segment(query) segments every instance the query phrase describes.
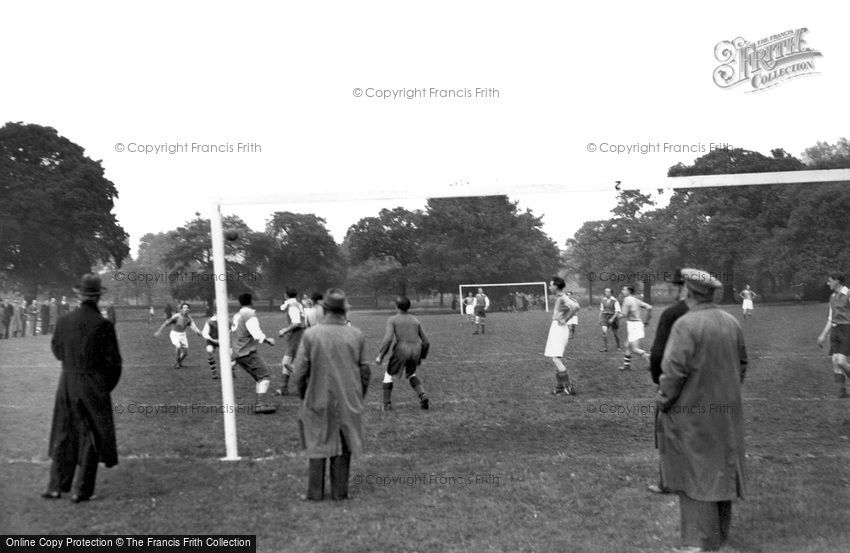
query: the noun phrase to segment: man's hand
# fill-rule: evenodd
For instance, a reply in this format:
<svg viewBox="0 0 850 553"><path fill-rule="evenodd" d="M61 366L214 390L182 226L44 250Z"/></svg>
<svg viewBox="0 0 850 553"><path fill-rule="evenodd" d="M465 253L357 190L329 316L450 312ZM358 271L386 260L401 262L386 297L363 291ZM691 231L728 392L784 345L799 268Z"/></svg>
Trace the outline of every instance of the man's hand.
<svg viewBox="0 0 850 553"><path fill-rule="evenodd" d="M266 338L265 341L268 345L273 346L275 345L275 341L271 338Z"/></svg>
<svg viewBox="0 0 850 553"><path fill-rule="evenodd" d="M660 391L659 391L655 397L655 406L658 411L662 412L666 412L670 409L670 404Z"/></svg>
<svg viewBox="0 0 850 553"><path fill-rule="evenodd" d="M382 361L382 357L378 356L377 358L376 356L376 360L375 362L379 365L380 365Z"/></svg>
<svg viewBox="0 0 850 553"><path fill-rule="evenodd" d="M825 336L822 334L818 337L817 342L818 346L823 349L823 345L825 340Z"/></svg>

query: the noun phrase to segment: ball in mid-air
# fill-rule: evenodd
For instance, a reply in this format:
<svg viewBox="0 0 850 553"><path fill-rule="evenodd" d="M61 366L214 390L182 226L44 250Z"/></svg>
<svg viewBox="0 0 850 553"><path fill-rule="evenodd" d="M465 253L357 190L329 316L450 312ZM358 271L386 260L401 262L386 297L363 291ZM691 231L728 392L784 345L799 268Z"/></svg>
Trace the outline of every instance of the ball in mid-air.
<svg viewBox="0 0 850 553"><path fill-rule="evenodd" d="M238 239L239 235L238 231L234 229L228 229L224 231L224 233L225 238L229 241L234 241Z"/></svg>

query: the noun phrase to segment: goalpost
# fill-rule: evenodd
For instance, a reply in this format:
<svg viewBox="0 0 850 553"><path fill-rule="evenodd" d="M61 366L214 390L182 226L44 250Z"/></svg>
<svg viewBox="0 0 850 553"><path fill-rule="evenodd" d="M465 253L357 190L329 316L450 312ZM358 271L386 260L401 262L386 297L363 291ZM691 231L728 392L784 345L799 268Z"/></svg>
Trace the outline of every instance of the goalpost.
<svg viewBox="0 0 850 553"><path fill-rule="evenodd" d="M541 286L545 304L545 311L548 312L548 298L547 283L542 281L538 281L534 282L501 283L468 284L463 284L459 285L460 310L460 314L464 314L463 295L462 289L472 287L485 289L489 287L529 286L539 285Z"/></svg>
<svg viewBox="0 0 850 553"><path fill-rule="evenodd" d="M279 194L270 194L212 199L210 211L212 251L215 277L216 312L219 323L219 365L226 370L221 370L221 380L226 455L222 460L238 460L236 425L236 409L231 371L226 369L230 367L230 325L224 252L224 240L221 215L221 206L349 201L423 199L421 188L407 188L364 190L350 186L340 190L323 190L312 187L297 190L289 189L285 199ZM431 186L427 197L452 197L552 193L575 193L606 190L640 190L780 184L825 183L850 183L850 169L819 170L676 177L665 177L646 182L598 180L594 183L572 186L566 183L505 183L497 180L457 187L453 183ZM526 284L543 284L548 311L548 295L545 290L546 283L535 282ZM498 286L497 284L465 285L468 286Z"/></svg>

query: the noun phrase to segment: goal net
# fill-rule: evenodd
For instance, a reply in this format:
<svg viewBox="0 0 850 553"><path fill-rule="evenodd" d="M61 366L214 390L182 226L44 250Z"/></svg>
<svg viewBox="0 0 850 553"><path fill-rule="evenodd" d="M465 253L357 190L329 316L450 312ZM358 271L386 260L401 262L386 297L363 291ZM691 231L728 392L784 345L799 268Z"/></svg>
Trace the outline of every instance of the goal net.
<svg viewBox="0 0 850 553"><path fill-rule="evenodd" d="M496 283L464 284L459 285L460 313L463 314L470 295L474 298L480 287L490 300L489 311L501 311L510 312L544 310L548 312L549 302L547 290L547 283L542 281L535 282Z"/></svg>

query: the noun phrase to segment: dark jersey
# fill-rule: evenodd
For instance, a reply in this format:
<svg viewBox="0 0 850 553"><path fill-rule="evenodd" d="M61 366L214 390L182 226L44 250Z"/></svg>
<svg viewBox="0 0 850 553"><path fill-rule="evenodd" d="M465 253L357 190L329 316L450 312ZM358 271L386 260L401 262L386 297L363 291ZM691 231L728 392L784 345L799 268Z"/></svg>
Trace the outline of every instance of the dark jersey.
<svg viewBox="0 0 850 553"><path fill-rule="evenodd" d="M191 326L193 322L191 316L179 313L176 315L174 315L168 324L173 325L173 330L177 332L185 332L187 328Z"/></svg>

